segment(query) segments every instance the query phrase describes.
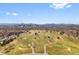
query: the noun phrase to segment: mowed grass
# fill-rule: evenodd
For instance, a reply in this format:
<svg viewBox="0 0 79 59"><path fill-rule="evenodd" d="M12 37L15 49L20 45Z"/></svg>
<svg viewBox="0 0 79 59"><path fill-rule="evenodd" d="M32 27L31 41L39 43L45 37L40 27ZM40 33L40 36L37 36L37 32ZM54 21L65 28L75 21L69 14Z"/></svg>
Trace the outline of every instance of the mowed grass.
<svg viewBox="0 0 79 59"><path fill-rule="evenodd" d="M63 35L60 34L60 30L59 32L51 30L28 30L30 31L25 31L25 32L19 35L19 37L17 37L14 41L9 43L9 44L4 45L6 46L0 46L0 54L6 54L13 55L28 54L32 54L32 46L34 49L35 54L43 54L46 52L44 51L46 49L47 54L52 55L66 55L64 54L70 55L75 54L79 54L79 42L78 44L79 40L74 37L73 39L72 37L67 35L67 34L64 33ZM44 50L44 47L46 44L46 48Z"/></svg>

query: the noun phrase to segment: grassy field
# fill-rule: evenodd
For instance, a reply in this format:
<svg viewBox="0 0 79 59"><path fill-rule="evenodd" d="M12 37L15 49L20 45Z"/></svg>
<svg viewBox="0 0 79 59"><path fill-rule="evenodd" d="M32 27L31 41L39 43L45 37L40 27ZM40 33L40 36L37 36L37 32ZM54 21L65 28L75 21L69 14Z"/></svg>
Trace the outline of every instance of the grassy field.
<svg viewBox="0 0 79 59"><path fill-rule="evenodd" d="M26 55L32 54L33 56L33 54L36 55L40 54L41 55L47 54L50 55L66 55L64 54L70 55L75 54L73 55L79 54L79 39L75 37L69 36L68 35L64 33L65 34L60 34L60 31L46 30L28 30L30 31L26 31L18 36L16 39L9 43L3 46L0 46L0 54L15 55L25 54Z"/></svg>

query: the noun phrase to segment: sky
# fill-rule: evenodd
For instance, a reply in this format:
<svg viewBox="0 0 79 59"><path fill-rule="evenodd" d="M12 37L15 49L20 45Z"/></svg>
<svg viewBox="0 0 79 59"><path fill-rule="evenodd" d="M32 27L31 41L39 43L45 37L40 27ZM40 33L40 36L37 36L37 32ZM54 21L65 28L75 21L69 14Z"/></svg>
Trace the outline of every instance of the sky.
<svg viewBox="0 0 79 59"><path fill-rule="evenodd" d="M50 23L59 24L79 24L79 4L77 3L69 3L71 4L65 3L0 3L0 23L26 23L41 24L52 24Z"/></svg>

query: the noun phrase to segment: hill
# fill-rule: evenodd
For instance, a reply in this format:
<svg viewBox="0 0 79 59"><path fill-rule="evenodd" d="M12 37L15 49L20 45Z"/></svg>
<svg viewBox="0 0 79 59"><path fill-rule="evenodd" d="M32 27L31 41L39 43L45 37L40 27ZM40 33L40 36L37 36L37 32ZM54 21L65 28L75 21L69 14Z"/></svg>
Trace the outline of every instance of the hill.
<svg viewBox="0 0 79 59"><path fill-rule="evenodd" d="M35 24L3 24L5 25L0 25L0 54L15 55L24 54L28 54L26 55L31 54L38 55L38 54L42 55L41 54L43 55L46 54L51 55L55 55L68 54L66 55L73 54L79 54L79 25L67 24L45 24L41 25Z"/></svg>

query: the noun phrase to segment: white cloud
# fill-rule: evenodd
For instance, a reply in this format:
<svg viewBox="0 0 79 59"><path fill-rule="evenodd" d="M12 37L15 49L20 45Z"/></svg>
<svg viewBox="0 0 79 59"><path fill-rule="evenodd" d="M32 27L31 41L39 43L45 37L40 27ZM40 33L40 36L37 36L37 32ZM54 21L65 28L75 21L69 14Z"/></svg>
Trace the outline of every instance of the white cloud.
<svg viewBox="0 0 79 59"><path fill-rule="evenodd" d="M14 13L16 12L12 13L13 16L17 16L18 14L19 13Z"/></svg>
<svg viewBox="0 0 79 59"><path fill-rule="evenodd" d="M66 8L72 7L71 6L71 5L67 5Z"/></svg>
<svg viewBox="0 0 79 59"><path fill-rule="evenodd" d="M10 15L10 12L6 12L6 15Z"/></svg>
<svg viewBox="0 0 79 59"><path fill-rule="evenodd" d="M54 7L51 3L51 5L48 6L52 8Z"/></svg>
<svg viewBox="0 0 79 59"><path fill-rule="evenodd" d="M13 12L6 12L6 15L17 16L18 14L19 13Z"/></svg>
<svg viewBox="0 0 79 59"><path fill-rule="evenodd" d="M71 5L67 3L54 3L48 6L52 8L59 9L67 8L71 7Z"/></svg>

